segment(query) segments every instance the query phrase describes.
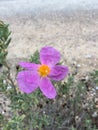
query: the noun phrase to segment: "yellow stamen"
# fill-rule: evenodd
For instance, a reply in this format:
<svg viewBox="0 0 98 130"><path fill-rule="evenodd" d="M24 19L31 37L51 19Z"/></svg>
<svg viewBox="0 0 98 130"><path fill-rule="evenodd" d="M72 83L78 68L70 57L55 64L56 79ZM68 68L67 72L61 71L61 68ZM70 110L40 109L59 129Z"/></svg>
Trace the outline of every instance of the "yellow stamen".
<svg viewBox="0 0 98 130"><path fill-rule="evenodd" d="M39 74L43 77L46 77L50 72L50 68L46 65L41 65L38 70Z"/></svg>

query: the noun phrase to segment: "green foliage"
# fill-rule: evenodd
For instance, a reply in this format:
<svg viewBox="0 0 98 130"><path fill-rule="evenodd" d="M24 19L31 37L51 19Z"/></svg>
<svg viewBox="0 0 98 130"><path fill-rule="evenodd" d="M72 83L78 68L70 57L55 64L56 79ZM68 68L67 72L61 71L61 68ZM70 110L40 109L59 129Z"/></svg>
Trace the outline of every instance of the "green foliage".
<svg viewBox="0 0 98 130"><path fill-rule="evenodd" d="M31 56L29 61L33 63L39 64L40 63L39 58L39 52L38 51L34 51L36 52Z"/></svg>
<svg viewBox="0 0 98 130"><path fill-rule="evenodd" d="M0 75L0 92L2 92L6 93L7 88L7 84L5 80L3 75Z"/></svg>
<svg viewBox="0 0 98 130"><path fill-rule="evenodd" d="M3 127L4 121L4 117L1 113L0 115L0 128Z"/></svg>
<svg viewBox="0 0 98 130"><path fill-rule="evenodd" d="M91 78L97 86L98 84L98 70L95 70L95 71L91 73Z"/></svg>
<svg viewBox="0 0 98 130"><path fill-rule="evenodd" d="M11 38L9 37L11 33L12 32L10 32L8 27L10 26L5 24L1 21L0 22L0 64L3 64L5 60L8 53L7 50L8 45L10 44Z"/></svg>
<svg viewBox="0 0 98 130"><path fill-rule="evenodd" d="M1 20L0 22L0 40L4 41L4 42L8 40L8 37L10 34L11 33L8 28L9 25L4 24Z"/></svg>
<svg viewBox="0 0 98 130"><path fill-rule="evenodd" d="M14 93L9 93L10 98L12 102L10 106L12 108L12 112L13 114L12 119L7 123L8 124L4 126L4 130L11 130L9 129L13 130L13 129L17 130L21 130L23 128L25 129L23 130L34 129L36 128L41 129L43 125L48 125L49 119L48 115L47 115L43 113L42 114L38 106L38 105L40 102L40 100L41 96L39 91L38 89L35 93L27 95L28 94L17 93L17 95L14 95Z"/></svg>
<svg viewBox="0 0 98 130"><path fill-rule="evenodd" d="M22 130L23 128L22 122L25 117L25 115L20 115L22 116L13 116L13 118L9 120L7 124L5 124L5 126L3 130Z"/></svg>

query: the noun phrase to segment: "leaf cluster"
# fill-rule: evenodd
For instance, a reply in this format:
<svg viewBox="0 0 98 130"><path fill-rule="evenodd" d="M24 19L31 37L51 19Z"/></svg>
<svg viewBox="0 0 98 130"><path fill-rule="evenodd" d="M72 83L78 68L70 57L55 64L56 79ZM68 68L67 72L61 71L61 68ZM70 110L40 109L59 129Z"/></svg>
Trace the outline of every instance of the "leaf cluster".
<svg viewBox="0 0 98 130"><path fill-rule="evenodd" d="M9 30L9 25L4 23L5 22L0 21L0 64L3 64L5 60L8 53L7 50L7 48L11 41L10 35L11 33Z"/></svg>

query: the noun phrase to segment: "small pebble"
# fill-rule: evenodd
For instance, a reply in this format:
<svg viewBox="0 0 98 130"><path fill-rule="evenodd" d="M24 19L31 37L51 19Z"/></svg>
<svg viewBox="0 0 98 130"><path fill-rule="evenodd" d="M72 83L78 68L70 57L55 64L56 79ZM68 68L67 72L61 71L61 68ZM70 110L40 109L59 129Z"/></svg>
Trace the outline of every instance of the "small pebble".
<svg viewBox="0 0 98 130"><path fill-rule="evenodd" d="M3 112L2 110L2 114L5 114L4 110Z"/></svg>
<svg viewBox="0 0 98 130"><path fill-rule="evenodd" d="M47 112L43 111L44 114Z"/></svg>
<svg viewBox="0 0 98 130"><path fill-rule="evenodd" d="M84 55L86 56L84 57L89 59L93 56L89 54L87 54L89 55Z"/></svg>
<svg viewBox="0 0 98 130"><path fill-rule="evenodd" d="M75 61L73 61L73 65L76 65L78 63Z"/></svg>
<svg viewBox="0 0 98 130"><path fill-rule="evenodd" d="M96 86L95 89L98 90L98 86Z"/></svg>
<svg viewBox="0 0 98 130"><path fill-rule="evenodd" d="M8 87L7 85L7 90L11 89L13 87L9 85Z"/></svg>
<svg viewBox="0 0 98 130"><path fill-rule="evenodd" d="M81 65L79 64L77 64L77 67L81 67Z"/></svg>
<svg viewBox="0 0 98 130"><path fill-rule="evenodd" d="M92 90L92 92L96 93L96 91L93 87Z"/></svg>
<svg viewBox="0 0 98 130"><path fill-rule="evenodd" d="M96 112L95 111L92 115L92 117L97 117L98 113Z"/></svg>
<svg viewBox="0 0 98 130"><path fill-rule="evenodd" d="M6 84L6 80L3 80L3 83Z"/></svg>
<svg viewBox="0 0 98 130"><path fill-rule="evenodd" d="M85 80L86 79L87 82L89 80L89 76L86 76Z"/></svg>
<svg viewBox="0 0 98 130"><path fill-rule="evenodd" d="M95 103L97 103L98 102L98 98L95 98Z"/></svg>

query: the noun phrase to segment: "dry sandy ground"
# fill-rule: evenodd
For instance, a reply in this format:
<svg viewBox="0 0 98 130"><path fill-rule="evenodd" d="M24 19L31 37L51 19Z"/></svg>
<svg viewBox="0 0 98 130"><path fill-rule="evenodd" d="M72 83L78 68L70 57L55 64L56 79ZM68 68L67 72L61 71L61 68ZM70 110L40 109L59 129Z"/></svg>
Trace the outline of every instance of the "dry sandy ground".
<svg viewBox="0 0 98 130"><path fill-rule="evenodd" d="M70 69L71 72L74 64L77 66L79 75L83 75L86 73L90 72L95 69L98 69L98 12L97 10L95 11L83 11L66 14L62 13L61 14L57 12L53 14L44 14L40 16L32 16L10 17L3 18L2 20L6 21L5 22L10 24L10 28L12 32L12 41L8 49L9 53L7 58L10 63L12 63L13 67L15 62L16 65L20 59L23 60L30 57L36 50L40 50L41 47L48 45L52 46L59 50L61 52L62 58L66 65L68 65Z"/></svg>

